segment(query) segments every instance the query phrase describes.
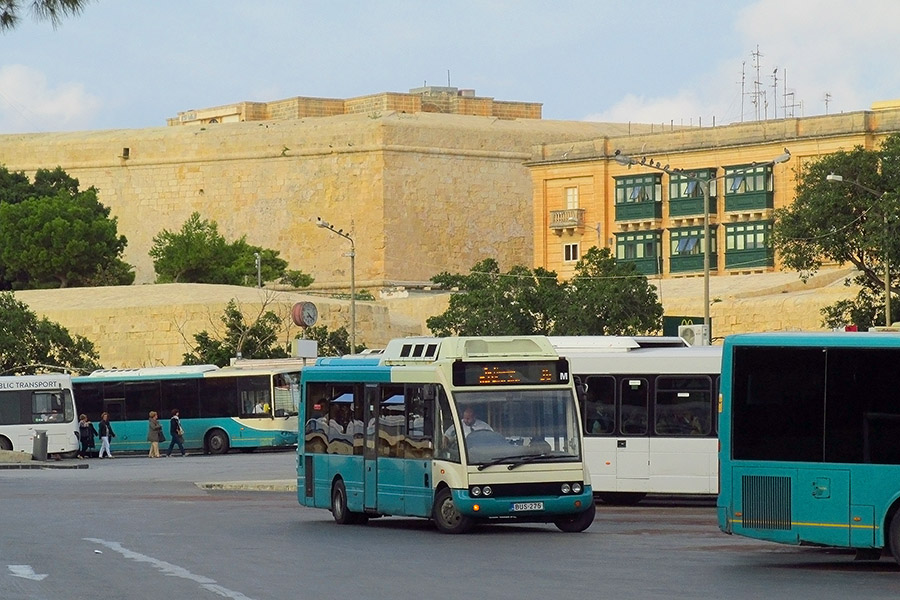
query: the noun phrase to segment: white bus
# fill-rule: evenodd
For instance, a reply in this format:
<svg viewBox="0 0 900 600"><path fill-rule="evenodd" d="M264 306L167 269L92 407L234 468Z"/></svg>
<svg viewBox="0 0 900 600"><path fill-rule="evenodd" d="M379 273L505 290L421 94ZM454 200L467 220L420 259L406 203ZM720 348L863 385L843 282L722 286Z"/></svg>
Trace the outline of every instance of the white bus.
<svg viewBox="0 0 900 600"><path fill-rule="evenodd" d="M722 351L720 346L688 346L678 337L585 336L581 337L554 337L550 340L561 356L568 359L579 393L585 444L585 457L590 469L594 494L606 503L635 504L649 494L716 495L718 487L718 435L716 401L718 396Z"/></svg>
<svg viewBox="0 0 900 600"><path fill-rule="evenodd" d="M58 374L0 377L0 449L19 452L29 452L33 450L36 430L46 432L48 454L75 454L79 448L78 423L70 376Z"/></svg>

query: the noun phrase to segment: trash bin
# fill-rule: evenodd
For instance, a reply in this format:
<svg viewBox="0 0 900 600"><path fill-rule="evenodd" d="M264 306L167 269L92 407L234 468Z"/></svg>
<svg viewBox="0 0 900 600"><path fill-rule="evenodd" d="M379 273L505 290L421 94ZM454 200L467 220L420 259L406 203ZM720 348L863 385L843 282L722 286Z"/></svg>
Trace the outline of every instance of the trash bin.
<svg viewBox="0 0 900 600"><path fill-rule="evenodd" d="M45 430L35 430L33 441L33 452L32 450L33 460L46 461L47 457L48 444L47 433Z"/></svg>

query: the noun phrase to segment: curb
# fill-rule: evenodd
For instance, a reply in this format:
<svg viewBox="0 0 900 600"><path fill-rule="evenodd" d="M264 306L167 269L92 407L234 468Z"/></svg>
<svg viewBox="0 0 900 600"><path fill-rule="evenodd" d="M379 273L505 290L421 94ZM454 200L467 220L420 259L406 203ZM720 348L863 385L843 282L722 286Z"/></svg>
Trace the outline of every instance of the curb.
<svg viewBox="0 0 900 600"><path fill-rule="evenodd" d="M244 481L222 482L196 482L195 485L199 488L209 490L248 491L296 492L297 486L296 481L286 480L270 480L266 481Z"/></svg>
<svg viewBox="0 0 900 600"><path fill-rule="evenodd" d="M84 463L76 464L59 464L38 462L37 464L31 463L8 463L0 464L0 470L4 470L17 469L21 470L50 469L85 469L89 468L89 465Z"/></svg>

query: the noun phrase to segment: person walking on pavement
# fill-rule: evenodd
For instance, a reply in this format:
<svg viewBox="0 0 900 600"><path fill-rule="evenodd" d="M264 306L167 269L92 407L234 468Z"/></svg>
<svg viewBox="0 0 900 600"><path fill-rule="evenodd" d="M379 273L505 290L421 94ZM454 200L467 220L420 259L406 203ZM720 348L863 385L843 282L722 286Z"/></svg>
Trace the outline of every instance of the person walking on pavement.
<svg viewBox="0 0 900 600"><path fill-rule="evenodd" d="M99 433L101 441L101 448L98 457L102 459L105 451L108 458L113 458L110 449L110 439L116 437L109 421L109 416L107 412L103 412L101 415L101 420L99 424Z"/></svg>
<svg viewBox="0 0 900 600"><path fill-rule="evenodd" d="M177 409L173 409L171 413L170 426L170 431L171 439L170 444L166 453L166 457L171 456L174 446L177 445L181 451L181 456L185 456L184 441L184 431L181 426L179 417L180 411Z"/></svg>
<svg viewBox="0 0 900 600"><path fill-rule="evenodd" d="M158 415L156 411L149 411L148 428L148 440L150 443L150 450L148 456L151 458L160 458L159 447L159 443L166 440L162 431L162 425L159 424L158 419Z"/></svg>

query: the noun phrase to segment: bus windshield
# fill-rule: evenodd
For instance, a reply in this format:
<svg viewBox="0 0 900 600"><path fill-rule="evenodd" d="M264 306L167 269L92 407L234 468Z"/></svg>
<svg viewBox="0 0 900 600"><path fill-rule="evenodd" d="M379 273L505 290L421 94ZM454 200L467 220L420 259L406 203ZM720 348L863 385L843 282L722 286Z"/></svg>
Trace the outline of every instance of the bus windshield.
<svg viewBox="0 0 900 600"><path fill-rule="evenodd" d="M485 390L456 392L455 400L463 435L464 447L469 464L502 463L514 463L537 458L551 460L562 458L580 460L581 452L574 396L569 389L554 390L525 390L502 392Z"/></svg>

